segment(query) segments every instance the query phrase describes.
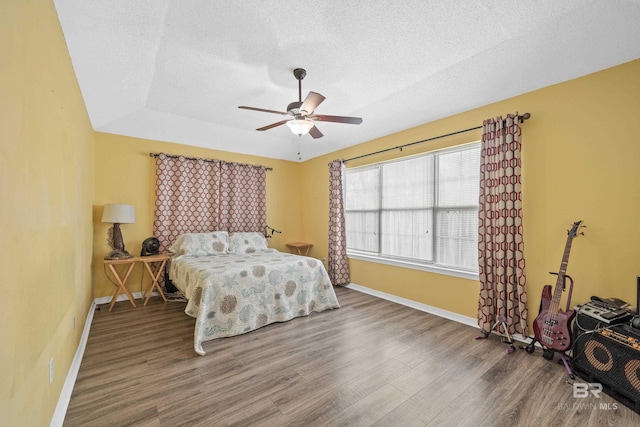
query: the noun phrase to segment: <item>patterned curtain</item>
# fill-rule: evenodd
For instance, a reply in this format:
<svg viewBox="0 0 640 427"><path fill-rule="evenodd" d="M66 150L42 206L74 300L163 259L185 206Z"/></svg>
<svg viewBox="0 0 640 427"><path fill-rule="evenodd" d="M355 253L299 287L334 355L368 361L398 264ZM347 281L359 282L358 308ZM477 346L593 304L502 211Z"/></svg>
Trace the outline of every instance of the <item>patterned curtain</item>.
<svg viewBox="0 0 640 427"><path fill-rule="evenodd" d="M159 154L156 158L156 201L153 234L160 240L160 251L167 251L180 234L221 230L232 232L243 231L258 231L263 232L266 225L266 169L261 167L201 159L193 159Z"/></svg>
<svg viewBox="0 0 640 427"><path fill-rule="evenodd" d="M350 283L350 274L346 249L345 217L344 208L343 185L343 164L342 160L333 160L329 165L329 237L328 260L328 274L333 285L345 285Z"/></svg>
<svg viewBox="0 0 640 427"><path fill-rule="evenodd" d="M480 288L478 318L478 325L484 332L489 333L496 322L505 322L510 333L519 333L528 337L526 284L522 219L521 175L521 129L517 122L518 118L517 113L504 119L500 118L484 120L481 151L479 213L479 270Z"/></svg>
<svg viewBox="0 0 640 427"><path fill-rule="evenodd" d="M217 230L226 230L230 232L243 232L258 231L264 233L266 225L266 171L265 167L221 162L219 204L220 210Z"/></svg>

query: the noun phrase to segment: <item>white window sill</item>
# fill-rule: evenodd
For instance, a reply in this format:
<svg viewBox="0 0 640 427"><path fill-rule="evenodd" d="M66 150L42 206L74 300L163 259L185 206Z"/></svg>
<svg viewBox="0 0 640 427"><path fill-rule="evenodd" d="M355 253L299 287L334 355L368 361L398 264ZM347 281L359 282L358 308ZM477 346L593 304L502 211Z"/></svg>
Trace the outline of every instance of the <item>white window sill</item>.
<svg viewBox="0 0 640 427"><path fill-rule="evenodd" d="M348 251L347 256L351 259L390 265L398 267L407 268L428 272L452 276L472 280L478 281L479 277L478 273L460 270L427 264L377 256L363 253Z"/></svg>

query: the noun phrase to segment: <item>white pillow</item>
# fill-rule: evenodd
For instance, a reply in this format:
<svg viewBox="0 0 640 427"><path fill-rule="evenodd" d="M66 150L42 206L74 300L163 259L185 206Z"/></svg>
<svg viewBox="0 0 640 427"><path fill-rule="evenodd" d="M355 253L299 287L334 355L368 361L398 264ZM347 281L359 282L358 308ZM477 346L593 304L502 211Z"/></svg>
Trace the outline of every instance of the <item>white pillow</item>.
<svg viewBox="0 0 640 427"><path fill-rule="evenodd" d="M169 250L179 256L183 255L194 256L205 256L223 254L227 254L229 247L229 236L227 231L215 231L207 233L188 233L180 235Z"/></svg>
<svg viewBox="0 0 640 427"><path fill-rule="evenodd" d="M229 238L229 253L238 254L242 254L251 253L268 250L267 240L263 234L258 232L237 232L231 234Z"/></svg>

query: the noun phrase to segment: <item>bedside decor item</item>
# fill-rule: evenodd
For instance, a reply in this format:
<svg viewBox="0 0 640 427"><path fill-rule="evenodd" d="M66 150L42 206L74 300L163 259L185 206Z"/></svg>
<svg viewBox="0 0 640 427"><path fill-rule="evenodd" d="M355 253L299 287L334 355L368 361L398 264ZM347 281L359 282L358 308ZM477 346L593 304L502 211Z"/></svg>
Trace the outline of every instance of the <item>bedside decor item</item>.
<svg viewBox="0 0 640 427"><path fill-rule="evenodd" d="M160 254L159 253L160 244L158 239L154 237L149 237L142 242L141 256L147 256Z"/></svg>
<svg viewBox="0 0 640 427"><path fill-rule="evenodd" d="M132 257L125 249L123 240L120 228L120 224L130 224L135 223L135 219L134 206L122 204L108 204L104 206L102 222L109 223L113 223L113 225L108 232L108 241L111 251L105 258L107 260L132 258Z"/></svg>
<svg viewBox="0 0 640 427"><path fill-rule="evenodd" d="M266 239L272 238L274 234L281 234L282 232L275 229L267 225L265 225L265 230L264 235Z"/></svg>

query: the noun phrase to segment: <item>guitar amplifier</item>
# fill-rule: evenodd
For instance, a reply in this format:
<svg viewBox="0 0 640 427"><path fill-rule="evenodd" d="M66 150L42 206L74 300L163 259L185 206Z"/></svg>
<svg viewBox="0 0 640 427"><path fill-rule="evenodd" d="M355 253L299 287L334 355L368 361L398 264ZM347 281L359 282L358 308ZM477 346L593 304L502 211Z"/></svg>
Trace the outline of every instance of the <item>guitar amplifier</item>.
<svg viewBox="0 0 640 427"><path fill-rule="evenodd" d="M584 333L574 339L573 352L571 363L573 371L582 378L590 382L599 383L603 386L603 391L621 402L636 412L640 413L640 331L628 325L621 324Z"/></svg>

